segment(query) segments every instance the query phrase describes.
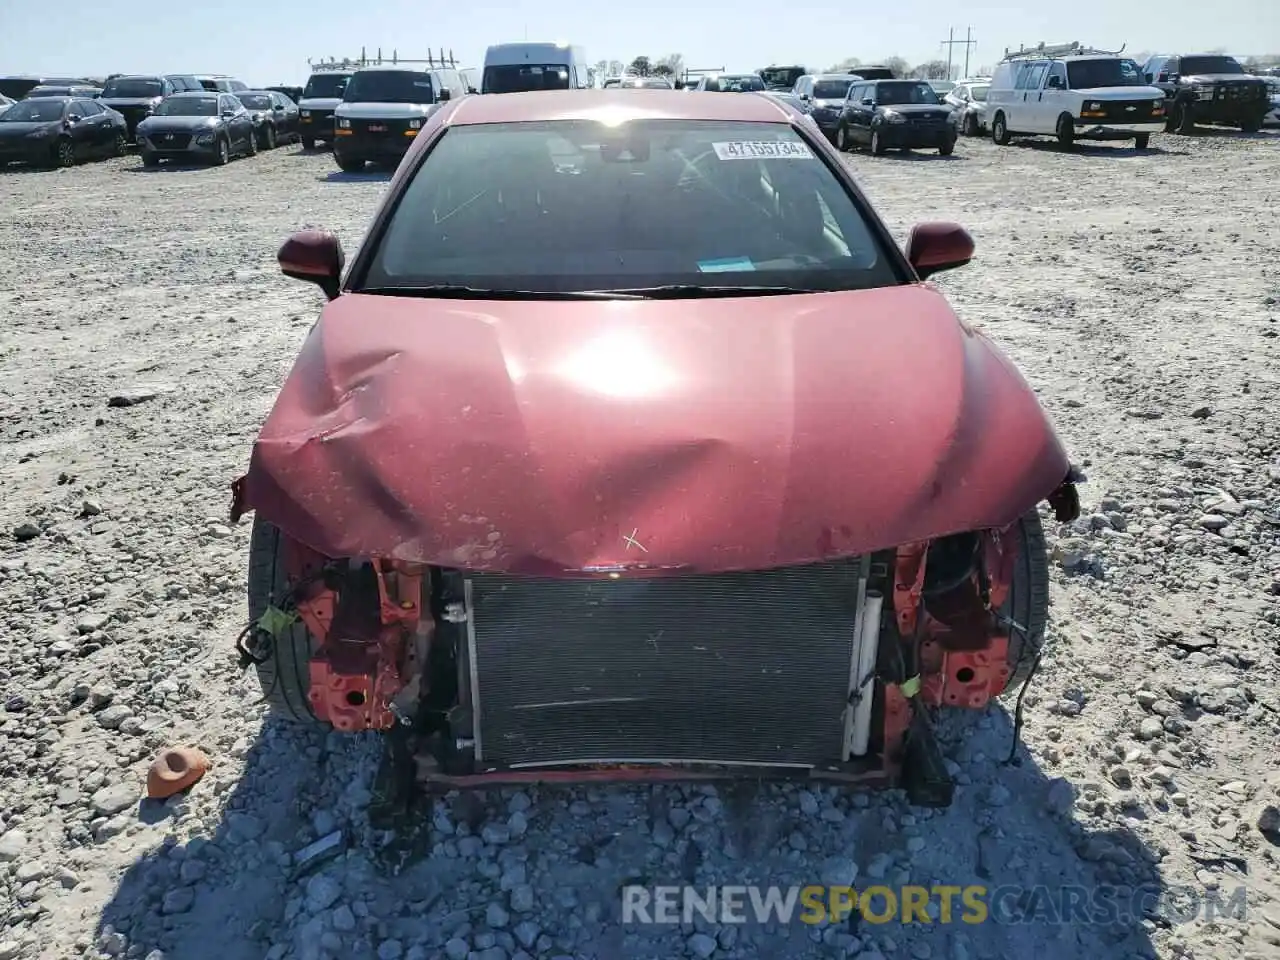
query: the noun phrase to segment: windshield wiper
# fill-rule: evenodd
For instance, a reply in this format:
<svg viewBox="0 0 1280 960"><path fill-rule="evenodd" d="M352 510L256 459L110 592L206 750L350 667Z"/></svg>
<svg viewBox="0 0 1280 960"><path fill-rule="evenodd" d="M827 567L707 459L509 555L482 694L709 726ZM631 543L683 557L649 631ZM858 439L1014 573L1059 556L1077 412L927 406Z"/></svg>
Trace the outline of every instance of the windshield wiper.
<svg viewBox="0 0 1280 960"><path fill-rule="evenodd" d="M508 289L491 289L455 284L435 284L420 286L367 287L351 292L374 295L431 298L500 300L591 300L646 299L646 297L628 292L600 291L547 291Z"/></svg>
<svg viewBox="0 0 1280 960"><path fill-rule="evenodd" d="M806 294L824 292L820 290L791 287L765 286L709 286L689 284L669 285L588 292L607 299L682 299Z"/></svg>

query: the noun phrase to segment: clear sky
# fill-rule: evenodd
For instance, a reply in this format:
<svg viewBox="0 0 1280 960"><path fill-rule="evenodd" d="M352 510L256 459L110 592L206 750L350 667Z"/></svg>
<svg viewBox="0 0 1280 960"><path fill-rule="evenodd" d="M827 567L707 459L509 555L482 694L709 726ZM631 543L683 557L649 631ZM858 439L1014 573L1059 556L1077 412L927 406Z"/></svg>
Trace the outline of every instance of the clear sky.
<svg viewBox="0 0 1280 960"><path fill-rule="evenodd" d="M516 40L563 40L584 45L590 62L682 53L686 66L750 70L772 63L798 63L822 69L851 56L870 63L896 54L913 63L947 58L941 44L953 26L961 40L971 26L978 44L971 54L972 67L994 63L1007 45L1076 41L1114 50L1127 43L1127 52L1197 52L1221 48L1240 56L1280 53L1280 0L1030 0L1005 4L971 0L888 0L882 3L780 2L776 0L631 0L547 0L517 4L512 0L429 3L400 0L226 0L215 3L183 0L114 5L95 0L58 0L51 6L20 0L0 0L0 72L84 75L167 72L231 74L253 84L304 83L308 58L357 56L361 45L408 58L424 58L427 49L452 48L463 66L478 66L488 44ZM956 46L955 56L962 64L965 48Z"/></svg>

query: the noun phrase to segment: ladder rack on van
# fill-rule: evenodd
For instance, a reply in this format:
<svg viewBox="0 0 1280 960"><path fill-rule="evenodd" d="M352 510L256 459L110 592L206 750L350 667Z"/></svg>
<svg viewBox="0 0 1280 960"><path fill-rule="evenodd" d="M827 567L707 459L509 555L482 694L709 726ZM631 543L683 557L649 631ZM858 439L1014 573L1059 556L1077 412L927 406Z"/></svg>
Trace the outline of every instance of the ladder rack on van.
<svg viewBox="0 0 1280 960"><path fill-rule="evenodd" d="M398 51L393 50L389 58L383 58L381 47L377 51L376 56L368 57L366 49L362 47L360 57L339 59L331 57L321 60L308 60L308 67L315 73L348 71L370 66L426 65L431 68L456 68L457 62L451 49L446 57L444 48L441 47L439 57L434 57L429 50L426 59L407 59L398 57Z"/></svg>
<svg viewBox="0 0 1280 960"><path fill-rule="evenodd" d="M1006 47L1002 62L1023 59L1032 59L1053 58L1065 56L1093 55L1100 56L1118 56L1125 50L1126 44L1116 51L1103 50L1084 46L1078 41L1068 43L1052 45L1047 45L1043 42L1034 47L1021 47L1015 52Z"/></svg>

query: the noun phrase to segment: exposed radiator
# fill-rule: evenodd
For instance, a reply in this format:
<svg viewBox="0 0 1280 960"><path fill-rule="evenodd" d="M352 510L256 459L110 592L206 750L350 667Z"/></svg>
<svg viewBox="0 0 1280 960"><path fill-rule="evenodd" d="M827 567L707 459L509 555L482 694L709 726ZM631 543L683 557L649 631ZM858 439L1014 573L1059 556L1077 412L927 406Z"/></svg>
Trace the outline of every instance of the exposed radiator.
<svg viewBox="0 0 1280 960"><path fill-rule="evenodd" d="M485 574L471 577L475 692L483 767L609 761L658 761L803 765L839 761L855 631L858 561L849 560L762 572L608 580L545 579Z"/></svg>

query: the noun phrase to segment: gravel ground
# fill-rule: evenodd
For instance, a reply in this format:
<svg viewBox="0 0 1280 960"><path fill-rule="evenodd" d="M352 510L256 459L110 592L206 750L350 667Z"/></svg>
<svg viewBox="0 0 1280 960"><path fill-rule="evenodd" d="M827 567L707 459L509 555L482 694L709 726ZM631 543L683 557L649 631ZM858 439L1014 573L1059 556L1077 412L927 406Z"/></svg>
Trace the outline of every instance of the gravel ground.
<svg viewBox="0 0 1280 960"><path fill-rule="evenodd" d="M1054 563L1051 651L1027 700L1024 762L1005 766L1012 721L1004 708L956 721L947 739L958 797L948 811L913 811L896 795L771 786L502 791L438 801L419 830L382 831L368 822L377 740L302 731L264 718L255 679L237 671L231 644L244 622L248 523L228 527L229 487L322 300L315 289L279 276L273 254L293 229L329 225L354 250L386 179L338 175L330 157L288 148L218 169L142 172L135 157L65 171L0 174L0 317L0 690L0 957L284 958L758 958L1273 957L1280 953L1278 638L1280 634L1280 278L1276 136L1157 137L1147 156L1109 145L1062 155L1047 143L1006 147L963 140L954 158L853 155L849 160L899 237L920 218L955 218L973 230L979 250L972 266L939 278L963 316L1001 341L1035 386L1089 477L1082 520L1050 529ZM910 924L622 926L619 884L856 883L1119 887L1123 907L1101 922L1059 922L1035 895L1004 903L1020 922ZM212 757L212 771L180 802L138 802L147 762L165 744L196 744ZM1155 905L1130 912L1125 890L1247 896L1245 916ZM336 832L341 847L308 863L305 847ZM154 393L138 405L109 407L108 400Z"/></svg>

